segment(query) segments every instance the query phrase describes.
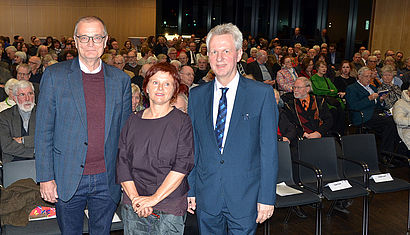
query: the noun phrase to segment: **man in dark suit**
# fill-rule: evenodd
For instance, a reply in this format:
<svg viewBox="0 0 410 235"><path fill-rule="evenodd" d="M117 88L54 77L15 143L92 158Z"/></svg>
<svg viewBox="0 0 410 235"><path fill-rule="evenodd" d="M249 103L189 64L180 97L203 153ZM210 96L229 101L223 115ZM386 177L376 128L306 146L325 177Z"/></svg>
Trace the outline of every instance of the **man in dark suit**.
<svg viewBox="0 0 410 235"><path fill-rule="evenodd" d="M247 79L239 75L236 65L242 56L242 34L237 27L232 24L223 24L215 27L207 35L208 54L211 67L217 79L192 89L189 98L188 112L192 120L194 131L195 153L195 166L188 178L191 189L188 194L188 211L192 213L196 209L200 234L228 234L254 234L258 223L262 223L271 216L274 210L276 191L277 163L277 134L278 112L272 87L265 84Z"/></svg>
<svg viewBox="0 0 410 235"><path fill-rule="evenodd" d="M393 152L395 144L398 143L399 138L395 124L392 116L388 116L383 110L383 101L387 96L386 94L381 96L377 93L377 89L372 85L370 83L372 75L372 71L366 67L362 67L358 72L358 81L348 86L346 90L346 100L350 109L359 111L363 113L363 120L359 112L352 112L351 115L353 124L358 126L362 124L363 121L363 125L375 131L380 137L382 141L380 150Z"/></svg>
<svg viewBox="0 0 410 235"><path fill-rule="evenodd" d="M21 160L34 157L34 139L36 116L36 111L34 99L34 86L29 82L24 80L22 81L18 81L13 87L13 98L16 104L12 107L0 113L0 140L2 152L3 162L8 162L17 160Z"/></svg>
<svg viewBox="0 0 410 235"><path fill-rule="evenodd" d="M267 84L272 85L275 83L275 77L276 77L271 66L265 62L267 62L267 52L263 50L259 50L256 55L256 61L249 63L246 67L246 73L248 74L252 74L255 80L258 81L263 82Z"/></svg>
<svg viewBox="0 0 410 235"><path fill-rule="evenodd" d="M336 51L336 45L334 44L330 44L329 47L329 52L327 54L327 59L330 65L334 67L331 68L336 69L337 69L337 67L340 63L341 62L341 58L340 53Z"/></svg>
<svg viewBox="0 0 410 235"><path fill-rule="evenodd" d="M131 112L131 89L129 76L116 68L103 64L100 58L106 45L108 35L103 21L99 17L90 16L80 18L76 25L74 32L75 41L79 56L75 59L59 63L46 69L41 80L41 93L39 99L35 137L37 180L40 184L40 192L43 199L56 204L57 220L62 234L82 234L83 226L84 209L88 206L89 218L89 228L92 234L109 234L112 219L121 195L120 186L115 183L115 170L119 136L122 127Z"/></svg>
<svg viewBox="0 0 410 235"><path fill-rule="evenodd" d="M196 48L197 46L195 42L191 42L189 45L189 51L187 53L188 61L188 65L193 66L197 64L196 54L197 52L196 53Z"/></svg>

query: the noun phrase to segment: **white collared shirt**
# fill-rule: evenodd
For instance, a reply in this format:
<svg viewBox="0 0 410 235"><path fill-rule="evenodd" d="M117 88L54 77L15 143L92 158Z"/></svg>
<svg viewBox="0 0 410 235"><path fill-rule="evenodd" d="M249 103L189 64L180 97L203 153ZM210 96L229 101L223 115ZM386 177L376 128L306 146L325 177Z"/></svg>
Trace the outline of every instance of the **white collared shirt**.
<svg viewBox="0 0 410 235"><path fill-rule="evenodd" d="M226 87L229 88L226 94L227 104L227 115L225 124L224 133L222 144L222 153L223 151L229 127L231 117L235 99L236 95L236 93L239 81L239 74L238 71L232 81L231 80L227 86L223 86L217 79L218 78L215 79L214 88L213 110L213 124L215 129L215 127L218 113L219 103L220 99L222 95L222 92L220 88Z"/></svg>
<svg viewBox="0 0 410 235"><path fill-rule="evenodd" d="M375 93L371 87L369 85L365 86L364 85L359 82L361 81L357 81L365 90L366 88L366 91L370 94L368 95L373 95L371 94ZM374 102L377 103L377 99L375 99Z"/></svg>
<svg viewBox="0 0 410 235"><path fill-rule="evenodd" d="M91 71L87 68L85 64L82 63L80 59L79 58L80 69L85 73L91 74L95 74L101 71L102 67L102 62L100 58L99 60L99 65L95 70Z"/></svg>

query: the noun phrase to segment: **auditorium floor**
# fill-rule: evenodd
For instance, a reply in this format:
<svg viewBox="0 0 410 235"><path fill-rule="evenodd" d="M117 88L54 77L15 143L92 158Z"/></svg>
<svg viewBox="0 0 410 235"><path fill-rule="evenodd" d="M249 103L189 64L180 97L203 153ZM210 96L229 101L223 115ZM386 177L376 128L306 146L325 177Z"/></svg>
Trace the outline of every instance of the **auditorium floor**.
<svg viewBox="0 0 410 235"><path fill-rule="evenodd" d="M375 195L370 201L369 216L369 234L374 235L391 235L406 234L407 221L408 193L407 191ZM362 233L362 216L363 202L362 197L354 200L353 204L349 208L351 214L344 214L335 210L332 216L328 217L326 213L331 202L324 201L324 208L322 211L322 234L341 235L354 235ZM302 219L293 214L286 225L282 223L287 213L287 209L277 209L271 219L271 226L270 231L272 235L279 235L284 234L289 235L304 234L314 234L315 230L315 209L309 206L302 207L308 216L306 219ZM392 176L409 180L409 171L407 167L390 169ZM259 225L256 235L263 235L263 225ZM121 235L122 231L110 233L113 235Z"/></svg>

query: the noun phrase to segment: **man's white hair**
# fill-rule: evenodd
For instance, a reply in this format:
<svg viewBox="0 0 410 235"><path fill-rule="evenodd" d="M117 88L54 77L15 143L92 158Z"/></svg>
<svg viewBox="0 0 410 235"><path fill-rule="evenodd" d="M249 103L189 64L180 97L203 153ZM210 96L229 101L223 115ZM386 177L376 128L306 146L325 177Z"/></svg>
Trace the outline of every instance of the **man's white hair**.
<svg viewBox="0 0 410 235"><path fill-rule="evenodd" d="M208 34L206 39L206 43L208 51L210 50L209 45L211 38L215 35L220 35L231 34L234 40L234 42L236 50L238 50L242 49L243 37L241 32L236 25L235 25L231 23L226 23L228 24L223 24L216 26L210 30Z"/></svg>

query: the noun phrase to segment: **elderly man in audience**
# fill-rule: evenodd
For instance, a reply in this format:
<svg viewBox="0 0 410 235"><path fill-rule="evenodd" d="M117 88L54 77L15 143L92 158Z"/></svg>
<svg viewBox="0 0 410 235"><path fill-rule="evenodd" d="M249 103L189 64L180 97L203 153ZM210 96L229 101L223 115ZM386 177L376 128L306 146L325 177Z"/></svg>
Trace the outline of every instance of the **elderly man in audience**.
<svg viewBox="0 0 410 235"><path fill-rule="evenodd" d="M123 56L121 55L116 55L114 58L114 66L124 72L131 78L132 78L136 75L134 73L125 69L124 70L125 64L125 60Z"/></svg>
<svg viewBox="0 0 410 235"><path fill-rule="evenodd" d="M138 65L137 60L137 52L136 50L132 50L127 53L128 61L124 68L126 70L133 72L135 76L136 75L139 74L139 70L141 69L141 65Z"/></svg>
<svg viewBox="0 0 410 235"><path fill-rule="evenodd" d="M393 107L393 117L395 122L397 126L398 133L401 138L406 145L409 153L410 151L410 87L408 83L407 85L407 89L403 90L402 94L401 99L396 102Z"/></svg>
<svg viewBox="0 0 410 235"><path fill-rule="evenodd" d="M196 65L197 61L196 55L197 51L196 48L197 46L195 42L191 42L190 44L189 42L189 51L187 52L188 60L188 64L192 66L195 65Z"/></svg>
<svg viewBox="0 0 410 235"><path fill-rule="evenodd" d="M397 74L399 78L404 82L402 83L409 83L410 81L410 57L407 57L405 61L405 67L402 69L397 71Z"/></svg>
<svg viewBox="0 0 410 235"><path fill-rule="evenodd" d="M35 56L37 53L38 49L41 44L41 40L37 37L35 37L33 41L33 44L30 45L29 51L29 55L31 56Z"/></svg>
<svg viewBox="0 0 410 235"><path fill-rule="evenodd" d="M30 81L31 73L31 69L29 65L27 64L21 64L16 67L17 72L17 76L16 77L18 81L23 80ZM35 94L35 99L37 102L40 89L39 90L39 85L40 84L36 83L31 84L33 85Z"/></svg>
<svg viewBox="0 0 410 235"><path fill-rule="evenodd" d="M393 67L389 65L385 65L381 70L382 78L382 84L378 88L378 92L381 93L383 92L388 94L384 100L384 107L387 109L391 109L397 100L401 98L401 94L402 92L399 86L394 84L393 81L394 74Z"/></svg>
<svg viewBox="0 0 410 235"><path fill-rule="evenodd" d="M312 83L307 77L300 77L296 79L293 89L293 96L285 102L283 109L290 122L296 126L297 134L298 138L305 138L309 139L314 138L320 138L326 135L332 126L333 122L332 116L329 110L326 102L323 97L317 97L313 94L309 94L312 90Z"/></svg>
<svg viewBox="0 0 410 235"><path fill-rule="evenodd" d="M183 66L179 72L181 80L181 84L184 84L190 89L198 85L196 84L194 84L194 72L191 66L185 65L187 66Z"/></svg>
<svg viewBox="0 0 410 235"><path fill-rule="evenodd" d="M358 81L355 83L348 86L346 90L346 100L350 109L359 111L361 112L352 112L351 115L352 123L357 126L363 125L375 131L377 135L379 135L381 139L381 150L393 152L396 143L398 143L398 134L392 117L386 114L384 106L384 99L386 99L387 95L382 93L379 95L376 88L370 84L372 77L372 72L368 67L363 67L358 72ZM383 161L386 159L379 159ZM363 119L361 116L363 113Z"/></svg>
<svg viewBox="0 0 410 235"><path fill-rule="evenodd" d="M273 69L270 65L266 63L267 61L267 52L263 50L259 50L256 54L256 61L249 63L246 67L246 73L248 74L252 74L255 79L255 80L266 83L266 84L273 85L275 84L275 76L273 70Z"/></svg>
<svg viewBox="0 0 410 235"><path fill-rule="evenodd" d="M377 88L381 85L382 81L381 79L381 75L379 73L378 69L376 68L377 64L377 57L375 56L369 56L368 58L366 67L367 67L371 70L372 74L372 76L370 84L376 87Z"/></svg>
<svg viewBox="0 0 410 235"><path fill-rule="evenodd" d="M18 80L13 78L10 78L6 83L4 87L4 90L7 96L7 97L4 101L0 102L0 112L1 112L12 107L16 104L14 101L13 91L12 91L14 86L18 83Z"/></svg>
<svg viewBox="0 0 410 235"><path fill-rule="evenodd" d="M198 68L195 70L194 83L198 84L201 79L208 73L209 69L208 64L208 60L205 58L203 57L198 59Z"/></svg>
<svg viewBox="0 0 410 235"><path fill-rule="evenodd" d="M361 53L358 52L354 54L353 58L352 63L354 66L356 70L358 70L362 67L365 66L365 65L362 59L361 58Z"/></svg>
<svg viewBox="0 0 410 235"><path fill-rule="evenodd" d="M30 82L36 83L40 83L42 75L42 66L40 57L35 56L31 56L28 61L28 65L30 66L31 72Z"/></svg>
<svg viewBox="0 0 410 235"><path fill-rule="evenodd" d="M36 115L34 88L32 84L25 80L17 82L13 87L13 98L16 105L0 113L0 140L2 152L3 162L7 162L26 159L34 157L34 139Z"/></svg>
<svg viewBox="0 0 410 235"><path fill-rule="evenodd" d="M6 48L5 47L5 51L7 55L6 61L10 66L15 63L15 54L17 51L17 50L14 46L10 46Z"/></svg>
<svg viewBox="0 0 410 235"><path fill-rule="evenodd" d="M185 51L181 51L178 57L178 59L181 63L181 67L182 66L188 65L188 59L187 55Z"/></svg>
<svg viewBox="0 0 410 235"><path fill-rule="evenodd" d="M180 110L185 113L187 113L188 101L188 97L183 93L179 93L176 98L173 104L174 107Z"/></svg>
<svg viewBox="0 0 410 235"><path fill-rule="evenodd" d="M168 61L177 60L177 51L174 47L170 47L168 50L167 54L168 58Z"/></svg>

